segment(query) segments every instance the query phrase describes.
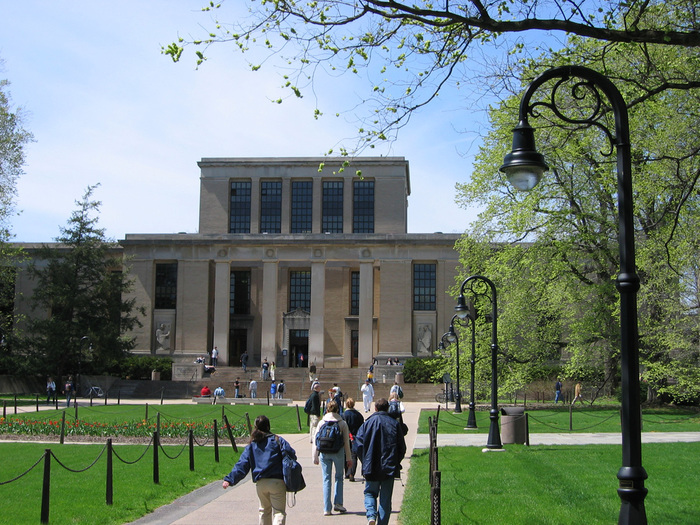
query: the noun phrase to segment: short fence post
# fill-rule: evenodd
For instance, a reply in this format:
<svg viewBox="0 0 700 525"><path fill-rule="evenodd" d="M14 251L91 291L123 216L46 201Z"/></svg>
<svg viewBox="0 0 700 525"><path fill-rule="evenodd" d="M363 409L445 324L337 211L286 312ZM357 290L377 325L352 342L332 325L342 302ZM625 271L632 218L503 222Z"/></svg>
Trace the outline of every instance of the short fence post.
<svg viewBox="0 0 700 525"><path fill-rule="evenodd" d="M3 400L3 418L6 418L7 414L7 401Z"/></svg>
<svg viewBox="0 0 700 525"><path fill-rule="evenodd" d="M94 406L93 405L94 391L91 387L90 389L89 404L90 407Z"/></svg>
<svg viewBox="0 0 700 525"><path fill-rule="evenodd" d="M300 431L302 430L301 423L299 408L299 406L295 404L297 417L298 430Z"/></svg>
<svg viewBox="0 0 700 525"><path fill-rule="evenodd" d="M189 449L189 459L190 471L194 471L194 443L193 432L191 428L188 433Z"/></svg>
<svg viewBox="0 0 700 525"><path fill-rule="evenodd" d="M573 405L569 405L569 430L572 431L573 429Z"/></svg>
<svg viewBox="0 0 700 525"><path fill-rule="evenodd" d="M431 525L440 525L441 521L441 475L440 471L435 471L433 474L433 483L431 487Z"/></svg>
<svg viewBox="0 0 700 525"><path fill-rule="evenodd" d="M60 440L60 444L64 444L65 428L65 424L66 412L67 411L63 410L62 415L61 425Z"/></svg>
<svg viewBox="0 0 700 525"><path fill-rule="evenodd" d="M50 492L50 471L51 449L45 449L44 462L44 470L42 490L41 517L41 523L49 523L49 514Z"/></svg>
<svg viewBox="0 0 700 525"><path fill-rule="evenodd" d="M525 417L526 437L526 446L530 446L529 431L529 414L527 413L525 413Z"/></svg>
<svg viewBox="0 0 700 525"><path fill-rule="evenodd" d="M148 421L148 409L149 407L147 402L145 405L145 421Z"/></svg>
<svg viewBox="0 0 700 525"><path fill-rule="evenodd" d="M250 420L249 414L250 413L246 412L245 415L247 426L249 436L250 435L252 434L252 428Z"/></svg>
<svg viewBox="0 0 700 525"><path fill-rule="evenodd" d="M17 415L18 411L18 405L17 396L15 393L14 398L14 414Z"/></svg>
<svg viewBox="0 0 700 525"><path fill-rule="evenodd" d="M106 478L106 505L113 505L113 457L112 440L110 437L107 441L107 457L106 461L107 465Z"/></svg>
<svg viewBox="0 0 700 525"><path fill-rule="evenodd" d="M157 431L153 434L153 445L154 449L153 462L153 481L155 484L159 484L159 457L158 453L159 443L159 435Z"/></svg>
<svg viewBox="0 0 700 525"><path fill-rule="evenodd" d="M161 427L161 423L160 418L161 420L161 416L160 412L157 412L156 421L156 429L159 435L160 433Z"/></svg>
<svg viewBox="0 0 700 525"><path fill-rule="evenodd" d="M107 394L105 392L104 399L104 406L107 406L108 402Z"/></svg>
<svg viewBox="0 0 700 525"><path fill-rule="evenodd" d="M223 420L227 428L229 436L229 438L232 444L234 451L234 452L238 452L237 445L234 438L231 427L229 423L226 415L223 415Z"/></svg>
<svg viewBox="0 0 700 525"><path fill-rule="evenodd" d="M160 404L163 405L164 403L164 395L165 387L162 387L161 390L161 395Z"/></svg>
<svg viewBox="0 0 700 525"><path fill-rule="evenodd" d="M74 402L74 417L77 423L78 419L78 409L77 396Z"/></svg>
<svg viewBox="0 0 700 525"><path fill-rule="evenodd" d="M37 393L36 398L36 412L39 412L39 396Z"/></svg>
<svg viewBox="0 0 700 525"><path fill-rule="evenodd" d="M214 439L215 461L215 462L219 463L219 454L218 433L217 421L215 418L213 424Z"/></svg>
<svg viewBox="0 0 700 525"><path fill-rule="evenodd" d="M121 395L121 391L119 388L118 393L117 405L119 406L120 404Z"/></svg>

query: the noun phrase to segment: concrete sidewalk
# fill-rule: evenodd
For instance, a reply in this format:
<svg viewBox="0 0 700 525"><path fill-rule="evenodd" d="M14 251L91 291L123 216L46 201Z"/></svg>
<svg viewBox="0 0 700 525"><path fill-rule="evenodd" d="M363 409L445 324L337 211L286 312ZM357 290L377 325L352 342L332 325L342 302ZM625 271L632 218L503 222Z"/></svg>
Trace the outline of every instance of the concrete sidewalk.
<svg viewBox="0 0 700 525"><path fill-rule="evenodd" d="M242 525L253 525L258 523L258 498L249 474L241 483L226 490L221 489L221 481L214 482L155 511L132 523L136 525L194 525L209 524L214 525L235 523ZM359 471L355 478L361 481L344 481L344 506L348 509L346 514L333 513L330 517L323 517L322 476L320 465L313 465L311 454L311 445L308 434L282 435L296 451L307 485L305 489L297 494L295 507L289 507L290 496L288 495L287 524L346 523L366 523L364 504L364 485ZM435 404L407 403L404 421L410 429L406 438L407 449L406 458L403 462L403 479L397 479L394 486L392 514L389 524L397 524L404 493L404 486L417 433L418 419L421 409L425 407L433 408Z"/></svg>

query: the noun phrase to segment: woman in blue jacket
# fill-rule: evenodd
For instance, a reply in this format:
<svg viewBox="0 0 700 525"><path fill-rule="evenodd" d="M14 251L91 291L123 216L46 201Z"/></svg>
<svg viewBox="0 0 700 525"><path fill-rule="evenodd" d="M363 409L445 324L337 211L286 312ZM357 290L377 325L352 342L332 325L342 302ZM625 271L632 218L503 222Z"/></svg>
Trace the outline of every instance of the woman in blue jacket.
<svg viewBox="0 0 700 525"><path fill-rule="evenodd" d="M245 448L238 461L230 473L225 477L222 485L224 489L239 482L252 470L252 480L256 485L256 489L260 504L260 514L259 523L265 525L284 525L286 518L286 488L283 479L282 463L283 449L291 458L296 459L296 453L286 440L270 432L270 421L265 415L259 415L255 421L255 427L251 435L250 444Z"/></svg>

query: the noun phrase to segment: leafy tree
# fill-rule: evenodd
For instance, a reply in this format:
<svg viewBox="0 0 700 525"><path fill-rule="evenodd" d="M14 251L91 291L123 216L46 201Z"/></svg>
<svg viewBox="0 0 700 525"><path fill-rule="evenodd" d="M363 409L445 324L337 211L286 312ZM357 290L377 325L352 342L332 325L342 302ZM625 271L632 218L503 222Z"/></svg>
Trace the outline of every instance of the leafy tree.
<svg viewBox="0 0 700 525"><path fill-rule="evenodd" d="M577 130L543 108L532 122L537 128L537 147L546 155L552 171L534 192L523 194L512 191L497 170L509 145L510 131L516 122L519 97L513 97L491 112L494 128L481 151L471 181L459 187L461 202L466 206L478 203L486 206L473 231L461 244L464 265L498 279L497 285L507 292L500 332L511 348L509 358L522 361L525 370L559 354L566 359L568 376L589 381L611 393L616 389L619 341L619 299L613 283L619 270L615 161L605 154L611 149L604 134L595 129ZM694 131L700 123L700 102L698 90L664 90L651 94L643 80L631 78L629 63L646 64L649 56L677 63L679 74L697 66L697 58L671 47L648 46L641 55L634 46L612 51L602 44L573 38L571 47L530 64L526 77L531 78L544 67L568 63L573 55L592 57L591 68L605 67L629 104L632 145L637 263L642 285L639 296L641 359L649 389L685 403L700 398L698 383L698 290L697 256L700 238L697 232L698 215L699 141ZM572 91L563 88L558 91L558 107L573 113L591 111L586 99L574 97ZM549 97L553 91L543 88L536 96Z"/></svg>
<svg viewBox="0 0 700 525"><path fill-rule="evenodd" d="M249 16L240 16L240 5L210 2L203 10L215 18L202 24L206 32L201 36L180 39L163 48L163 52L177 62L188 45L194 47L198 66L207 60L207 49L214 44L230 44L252 55L251 69L256 70L270 63L280 65L282 84L290 97L300 97L317 87L311 87L318 73L332 75L347 72L366 78L368 90L351 108L361 112L358 150L391 137L408 122L412 113L430 103L450 88L462 89L459 98L462 102L472 90L484 94L510 87L512 78L519 75L518 59L529 54L539 54L559 36L562 42L569 34L604 43L606 52L632 47L643 51L651 45L696 50L700 47L700 12L694 0L621 0L605 2L594 0L562 0L555 2L516 0L485 2L478 0L427 1L347 0L296 1L292 0L251 0L248 4ZM700 76L697 69L684 76L674 74L674 64L654 62L656 70L643 79L651 92L675 86L699 87ZM523 39L526 32L532 39Z"/></svg>
<svg viewBox="0 0 700 525"><path fill-rule="evenodd" d="M61 229L57 245L42 246L28 270L37 284L32 296L34 316L29 320L29 362L33 371L46 373L58 377L70 373L99 373L114 366L114 362L125 357L134 344L134 340L123 335L139 324L138 314L143 315L143 308L136 305L134 299L124 300L124 294L130 290L131 282L125 276L121 251L116 243L106 240L103 229L97 227L98 219L95 215L99 210L100 202L91 199L96 186L89 186L69 219L67 227Z"/></svg>
<svg viewBox="0 0 700 525"><path fill-rule="evenodd" d="M0 80L0 373L7 372L13 368L15 360L15 346L12 331L14 320L14 298L15 266L22 258L22 252L8 243L12 237L10 223L15 211L16 182L23 173L23 166L25 161L24 146L33 140L32 134L24 128L24 118L21 108L13 108L7 88L10 83L6 80Z"/></svg>

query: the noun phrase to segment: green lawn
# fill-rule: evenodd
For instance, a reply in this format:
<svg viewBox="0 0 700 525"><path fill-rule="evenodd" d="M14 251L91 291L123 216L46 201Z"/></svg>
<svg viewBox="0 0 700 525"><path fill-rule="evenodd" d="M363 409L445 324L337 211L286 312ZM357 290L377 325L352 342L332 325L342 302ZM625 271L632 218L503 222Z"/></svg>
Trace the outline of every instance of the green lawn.
<svg viewBox="0 0 700 525"><path fill-rule="evenodd" d="M216 464L212 447L195 447L195 471L189 471L189 453L187 447L175 446L164 447L170 459L159 452L159 484L153 484L153 448L144 446L115 445L115 452L124 460L135 464L127 464L113 457L113 506L106 505L106 453L99 454L105 449L105 445L55 445L14 443L0 445L0 484L0 509L3 523L40 523L44 464L42 458L45 448L51 448L61 465L52 457L50 481L50 523L91 525L128 523L179 497L211 482L221 480L231 469L240 454L234 453L231 446L220 447L220 462ZM67 470L61 464L71 470L88 469L78 473ZM5 483L25 473L19 480Z"/></svg>
<svg viewBox="0 0 700 525"><path fill-rule="evenodd" d="M571 417L572 430L570 430L570 415L568 405L558 409L532 410L528 412L529 433L588 432L620 432L620 414L618 409L598 409L579 405L572 410ZM700 432L700 412L680 409L661 408L659 409L644 409L642 414L643 432ZM477 411L476 415L478 430L465 430L469 411L464 408L462 414L455 414L450 411L441 410L439 415L438 432L445 434L472 433L488 433L489 425L489 411ZM428 418L437 416L437 410L422 410L419 421L419 433L428 433Z"/></svg>
<svg viewBox="0 0 700 525"><path fill-rule="evenodd" d="M509 445L505 452L483 453L481 447L439 448L439 463L442 479L441 509L443 525L555 525L581 523L588 525L616 523L621 502L617 494L618 481L616 475L621 463L620 446L537 446ZM692 525L700 522L700 443L675 443L671 444L646 444L643 449L643 464L649 476L645 486L649 491L645 504L649 523L668 525ZM412 456L400 522L404 525L425 525L430 523L430 488L428 478L428 450L419 450Z"/></svg>

